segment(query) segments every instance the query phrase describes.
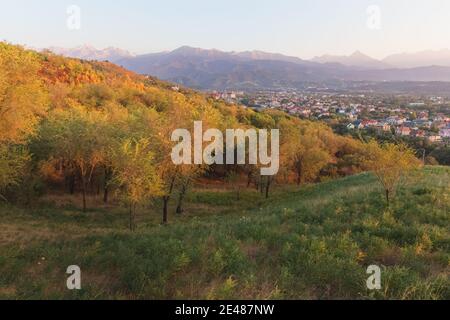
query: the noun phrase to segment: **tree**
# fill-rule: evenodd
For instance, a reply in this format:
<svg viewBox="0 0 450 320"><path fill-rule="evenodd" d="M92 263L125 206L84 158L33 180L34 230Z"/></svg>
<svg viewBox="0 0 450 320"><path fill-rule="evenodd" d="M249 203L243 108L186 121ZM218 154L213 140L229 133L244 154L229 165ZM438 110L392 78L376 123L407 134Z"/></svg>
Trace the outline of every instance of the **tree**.
<svg viewBox="0 0 450 320"><path fill-rule="evenodd" d="M11 186L19 184L24 169L30 159L28 152L22 147L17 147L9 146L5 144L0 144L0 198L6 201L5 195L2 195L2 191L9 186Z"/></svg>
<svg viewBox="0 0 450 320"><path fill-rule="evenodd" d="M373 172L382 186L384 191L387 205L390 206L390 200L395 193L402 179L412 171L420 166L420 162L414 154L413 150L403 144L396 145L396 144L387 143L380 146L377 142L371 141L366 145L365 168Z"/></svg>
<svg viewBox="0 0 450 320"><path fill-rule="evenodd" d="M105 159L105 151L108 138L99 133L105 122L105 115L99 111L88 111L85 107L78 105L74 105L68 110L54 110L44 122L41 127L40 134L41 143L47 146L49 152L47 161L60 165L65 171L77 174L80 180L81 184L83 207L83 211L86 211L87 185L91 180L95 169L102 164Z"/></svg>
<svg viewBox="0 0 450 320"><path fill-rule="evenodd" d="M204 170L206 170L206 166L192 164L192 165L175 165L171 157L172 149L176 144L172 140L172 133L177 129L187 129L193 137L193 129L194 121L202 121L204 130L211 128L219 128L224 125L220 113L210 105L205 103L199 99L193 99L189 101L183 96L176 94L171 102L164 106L164 110L161 114L160 120L155 124L158 135L154 138L157 145L158 169L161 179L163 192L162 201L163 214L162 223L168 224L169 203L178 186L182 186L181 199L182 204L187 188L195 176ZM178 199L180 204L180 196Z"/></svg>
<svg viewBox="0 0 450 320"><path fill-rule="evenodd" d="M311 181L315 179L319 174L322 169L330 162L331 158L327 151L326 151L320 147L320 142L316 139L309 136L304 135L300 137L300 140L296 150L294 152L293 159L293 167L297 176L296 181L299 186L306 181Z"/></svg>
<svg viewBox="0 0 450 320"><path fill-rule="evenodd" d="M46 113L48 105L47 93L39 76L40 63L38 55L31 51L26 51L17 46L12 46L0 41L0 189L4 189L9 186L18 184L24 170L23 170L30 158L24 145L28 137L35 133L36 127L39 121Z"/></svg>
<svg viewBox="0 0 450 320"><path fill-rule="evenodd" d="M22 143L31 134L35 133L36 126L41 118L45 115L48 107L48 97L42 81L39 77L40 63L37 53L24 50L19 47L10 45L0 42L0 143Z"/></svg>
<svg viewBox="0 0 450 320"><path fill-rule="evenodd" d="M275 177L273 176L266 176L265 179L265 185L264 183L265 189L265 198L267 199L269 198L270 190L271 187L275 180Z"/></svg>
<svg viewBox="0 0 450 320"><path fill-rule="evenodd" d="M128 205L130 218L129 223L130 230L134 231L136 227L135 216L136 218L136 207L151 198L161 195L161 183L159 178L154 160L153 154L150 150L150 143L147 139L135 140L128 139L120 143L120 145L112 150L113 158L112 162L113 168L114 181L120 188L121 193L126 204Z"/></svg>
<svg viewBox="0 0 450 320"><path fill-rule="evenodd" d="M177 214L182 214L184 211L183 204L184 206L184 200L195 179L205 172L207 166L203 165L183 165L179 167L179 171L177 183L178 193L178 199L176 211Z"/></svg>
<svg viewBox="0 0 450 320"><path fill-rule="evenodd" d="M106 119L102 126L99 127L98 133L102 140L100 144L103 148L104 158L102 164L102 174L103 202L107 203L109 199L110 188L114 185L113 176L113 162L115 155L114 149L119 144L117 143L126 139L140 139L145 136L151 137L134 126L137 119L140 119L142 123L147 118L135 114L135 110L128 110L119 104L112 102L106 102L102 107L106 115ZM110 147L114 144L114 148Z"/></svg>
<svg viewBox="0 0 450 320"><path fill-rule="evenodd" d="M311 123L299 123L288 121L281 122L282 128L282 156L280 162L285 169L290 168L294 173L296 177L296 183L299 185L307 181L313 181L317 178L321 171L332 159L332 154L336 148L332 139L332 135L327 134L326 130L321 127Z"/></svg>

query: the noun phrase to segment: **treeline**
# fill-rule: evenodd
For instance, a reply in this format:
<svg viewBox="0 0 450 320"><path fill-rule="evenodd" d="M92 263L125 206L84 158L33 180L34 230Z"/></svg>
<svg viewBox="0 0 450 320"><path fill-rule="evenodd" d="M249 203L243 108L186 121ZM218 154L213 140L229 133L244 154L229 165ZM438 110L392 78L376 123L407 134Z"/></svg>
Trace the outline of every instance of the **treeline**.
<svg viewBox="0 0 450 320"><path fill-rule="evenodd" d="M414 150L417 157L425 161L425 164L430 165L441 165L450 166L450 142L444 142L438 143L430 142L427 138L423 137L399 136L395 134L395 129L388 132L382 132L375 128L366 128L363 130L349 130L347 127L348 122L340 123L335 122L330 124L334 132L338 134L351 136L356 139L362 139L363 141L367 141L374 139L382 144L389 143L405 144Z"/></svg>
<svg viewBox="0 0 450 320"><path fill-rule="evenodd" d="M417 160L407 148L390 145L366 144L354 139L334 134L330 128L321 123L304 121L273 110L259 113L245 108L207 99L203 95L188 90L174 91L169 84L150 78L137 75L112 64L63 58L49 53L38 53L0 42L0 193L3 201L28 202L45 193L63 190L68 193L81 193L83 211L88 209L88 194L103 194L103 201L108 202L113 192L130 211L130 229L135 229L136 208L151 201L161 201L163 223L168 223L170 203L176 202L177 213L183 213L183 202L189 189L198 178L219 178L235 186L243 184L250 188L256 188L268 198L273 184L301 184L353 174L366 170L374 170L382 183L388 200L403 172L417 165ZM179 128L192 129L194 121L202 121L204 129L215 128L221 130L241 128L280 129L280 171L276 176L262 177L258 166L194 165L174 166L170 153L174 144L170 139L173 131Z"/></svg>
<svg viewBox="0 0 450 320"><path fill-rule="evenodd" d="M429 142L428 139L421 137L397 136L393 133L381 133L374 130L367 130L361 134L364 140L368 140L372 138L381 143L388 143L390 142L403 143L412 148L420 159L425 160L426 165L441 165L450 166L450 144L447 142L437 143Z"/></svg>

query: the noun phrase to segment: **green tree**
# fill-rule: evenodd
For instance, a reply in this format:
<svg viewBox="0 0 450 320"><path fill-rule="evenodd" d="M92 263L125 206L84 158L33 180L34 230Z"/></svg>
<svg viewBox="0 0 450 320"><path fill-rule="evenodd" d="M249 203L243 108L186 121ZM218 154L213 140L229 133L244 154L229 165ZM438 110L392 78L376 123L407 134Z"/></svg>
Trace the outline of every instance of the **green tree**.
<svg viewBox="0 0 450 320"><path fill-rule="evenodd" d="M136 207L148 200L152 197L156 197L162 195L162 189L160 177L158 176L153 154L150 149L150 143L147 139L135 140L128 139L120 143L120 145L112 150L113 158L112 162L114 178L113 179L118 186L125 203L128 205L130 217L129 222L130 230L134 231L136 227L135 216L136 218Z"/></svg>
<svg viewBox="0 0 450 320"><path fill-rule="evenodd" d="M83 211L87 210L87 187L93 176L95 169L103 163L105 159L105 145L109 139L100 133L106 117L101 111L88 111L85 107L78 105L73 105L69 110L54 110L43 123L41 127L40 136L41 144L46 145L48 149L47 161L58 164L68 172L72 172L78 175L81 182L82 197L83 205Z"/></svg>
<svg viewBox="0 0 450 320"><path fill-rule="evenodd" d="M6 200L2 193L7 187L19 184L24 170L30 159L28 152L22 147L15 146L11 146L4 144L0 144L0 198Z"/></svg>

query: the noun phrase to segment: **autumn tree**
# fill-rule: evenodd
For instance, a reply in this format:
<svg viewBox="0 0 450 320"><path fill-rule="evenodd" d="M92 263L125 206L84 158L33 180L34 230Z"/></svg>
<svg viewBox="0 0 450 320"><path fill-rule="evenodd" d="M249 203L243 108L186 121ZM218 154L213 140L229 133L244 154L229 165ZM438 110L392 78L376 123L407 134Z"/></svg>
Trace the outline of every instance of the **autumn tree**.
<svg viewBox="0 0 450 320"><path fill-rule="evenodd" d="M301 135L299 139L301 139L294 153L292 161L293 161L293 167L295 171L297 185L300 185L306 181L313 181L319 174L321 170L330 161L331 157L327 151L323 148L321 148L320 143L318 139L308 135Z"/></svg>
<svg viewBox="0 0 450 320"><path fill-rule="evenodd" d="M104 125L105 115L98 111L88 111L85 107L75 104L68 110L54 110L44 122L41 127L40 136L41 142L46 145L49 150L47 161L54 163L64 170L75 172L78 176L81 182L83 210L86 211L87 186L91 179L96 168L101 165L105 158L105 144L109 141L104 135L100 134L102 125Z"/></svg>
<svg viewBox="0 0 450 320"><path fill-rule="evenodd" d="M413 170L420 166L420 162L416 157L412 149L403 144L396 144L388 143L381 145L374 141L370 141L366 146L366 158L364 163L365 169L372 171L383 188L387 205L389 206L391 198L395 193L402 179L408 175Z"/></svg>
<svg viewBox="0 0 450 320"><path fill-rule="evenodd" d="M161 195L161 188L160 177L158 176L153 154L150 148L150 143L148 139L134 140L127 139L118 146L112 150L113 156L112 162L113 166L114 181L119 187L120 192L129 209L129 224L130 230L134 231L136 227L135 216L136 218L136 207L153 197Z"/></svg>
<svg viewBox="0 0 450 320"><path fill-rule="evenodd" d="M171 140L173 131L180 128L185 129L191 128L193 125L193 118L192 109L186 104L178 102L176 103L172 102L164 112L161 120L158 124L158 138L157 142L159 151L157 155L158 159L158 169L162 185L162 194L161 198L162 202L162 224L168 224L169 207L169 203L172 198L177 186L177 182L180 176L181 168L172 161L171 155L174 144ZM178 106L180 110L176 110Z"/></svg>
<svg viewBox="0 0 450 320"><path fill-rule="evenodd" d="M9 186L19 185L22 175L23 171L30 159L28 152L23 147L17 146L11 146L4 144L0 144L0 199L6 200L5 196L1 193Z"/></svg>
<svg viewBox="0 0 450 320"><path fill-rule="evenodd" d="M13 46L0 42L0 143L21 143L31 134L35 132L36 126L41 118L45 115L48 107L48 96L42 81L39 76L39 71L41 67L39 58L36 52L23 50L19 47Z"/></svg>
<svg viewBox="0 0 450 320"><path fill-rule="evenodd" d="M103 155L103 159L100 170L102 173L102 184L101 188L103 189L103 202L107 203L109 199L110 190L114 184L113 173L114 161L117 156L114 149L120 147L120 143L128 139L132 139L137 140L141 139L146 135L140 131L134 128L134 124L139 117L136 117L134 111L126 108L115 102L107 102L101 106L106 117L104 122L98 128L97 134L99 135L99 145L102 149L100 151Z"/></svg>
<svg viewBox="0 0 450 320"><path fill-rule="evenodd" d="M158 149L157 160L158 158L158 171L161 177L163 193L162 198L163 217L162 220L163 225L168 223L169 204L177 189L177 185L181 187L181 191L178 198L179 205L183 201L187 188L198 174L205 170L205 166L198 164L191 157L192 163L187 165L174 164L172 157L172 149L178 143L172 140L172 134L177 129L187 129L192 137L194 136L193 127L195 121L202 121L204 131L210 128L220 128L224 125L220 113L214 108L201 99L197 98L186 99L186 97L180 94L174 94L172 98L164 108L160 115L160 120L155 124L158 134L154 142Z"/></svg>
<svg viewBox="0 0 450 320"><path fill-rule="evenodd" d="M38 74L41 66L39 58L37 54L31 51L26 51L19 47L0 42L0 189L4 189L9 186L18 184L23 174L23 170L30 158L24 145L27 139L35 133L38 122L45 115L48 106L47 93Z"/></svg>
<svg viewBox="0 0 450 320"><path fill-rule="evenodd" d="M194 183L196 179L202 175L206 170L207 166L203 165L184 165L179 167L178 177L176 185L178 196L176 210L176 214L183 214L184 210L184 201L190 189Z"/></svg>
<svg viewBox="0 0 450 320"><path fill-rule="evenodd" d="M309 123L283 122L284 133L283 162L285 167L290 167L295 174L296 178L296 183L300 185L305 182L312 181L317 178L321 170L332 160L332 156L329 150L329 146L321 139L322 129L314 124Z"/></svg>

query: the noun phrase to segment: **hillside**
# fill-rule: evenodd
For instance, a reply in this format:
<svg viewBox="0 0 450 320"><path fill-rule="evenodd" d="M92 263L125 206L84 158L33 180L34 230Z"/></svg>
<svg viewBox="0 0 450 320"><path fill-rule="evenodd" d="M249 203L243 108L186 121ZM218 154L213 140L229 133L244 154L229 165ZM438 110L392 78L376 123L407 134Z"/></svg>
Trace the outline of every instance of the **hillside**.
<svg viewBox="0 0 450 320"><path fill-rule="evenodd" d="M111 63L69 59L46 52L40 53L0 42L0 246L0 297L12 299L86 298L289 298L448 298L448 252L449 168L426 168L421 175L422 165L410 148L400 145L365 142L335 134L325 123L300 120L275 109L259 112L211 99L201 93L150 77L136 74ZM274 176L262 176L261 163L240 165L208 164L177 165L171 156L174 145L171 134L182 127L192 134L193 122L202 121L203 129L230 129L279 130L279 170ZM365 268L373 263L385 266L385 290L374 293L364 290ZM73 264L82 267L83 290L76 293L67 291L65 270ZM227 148L223 155L236 150ZM376 178L363 171L372 171Z"/></svg>
<svg viewBox="0 0 450 320"><path fill-rule="evenodd" d="M189 196L186 215L179 217L168 227L154 225L157 215L153 207L139 212L140 226L135 234L125 231L127 220L126 210L100 205L86 213L81 212L73 197L48 197L31 210L0 206L0 298L23 299L45 298L70 299L152 299L179 298L310 299L314 298L337 299L343 298L362 299L382 298L395 299L449 299L449 247L450 169L442 167L429 167L410 184L400 189L391 209L386 210L374 178L366 174L304 187L299 190L280 188L270 201L262 200L255 191L245 191L241 200L235 200L234 192L201 187ZM365 270L368 264L379 264L383 270L383 290L371 293L365 289ZM74 294L65 289L65 267L76 263L82 268L83 290Z"/></svg>

